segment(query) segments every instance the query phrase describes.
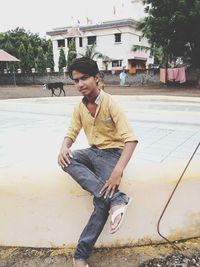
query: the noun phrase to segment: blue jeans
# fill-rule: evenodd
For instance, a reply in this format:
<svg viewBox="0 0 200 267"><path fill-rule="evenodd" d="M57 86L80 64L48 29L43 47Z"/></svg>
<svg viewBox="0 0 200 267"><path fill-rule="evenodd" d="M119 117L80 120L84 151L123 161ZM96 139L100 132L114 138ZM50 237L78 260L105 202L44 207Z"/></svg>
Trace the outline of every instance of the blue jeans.
<svg viewBox="0 0 200 267"><path fill-rule="evenodd" d="M99 236L107 220L109 213L111 207L119 204L128 203L128 196L117 189L111 198L104 199L104 196L99 193L106 181L110 176L112 172L122 153L122 149L115 148L105 149L99 149L94 146L86 149L72 151L73 158L70 159L70 164L66 167L63 168L63 170L72 176L76 182L78 182L82 188L89 192L94 196L93 201L94 206L94 210L90 218L79 239L77 247L75 252L74 259L85 259L89 257L91 253L95 243Z"/></svg>

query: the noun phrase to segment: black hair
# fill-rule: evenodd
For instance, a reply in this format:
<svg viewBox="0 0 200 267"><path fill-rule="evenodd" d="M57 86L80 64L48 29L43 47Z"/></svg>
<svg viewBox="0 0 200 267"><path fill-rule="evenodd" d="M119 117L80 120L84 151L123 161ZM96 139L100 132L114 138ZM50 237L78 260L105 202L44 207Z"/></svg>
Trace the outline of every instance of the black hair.
<svg viewBox="0 0 200 267"><path fill-rule="evenodd" d="M73 71L79 71L81 73L86 74L90 76L94 76L99 73L99 71L97 63L93 60L87 57L80 57L82 58L78 58L74 59L70 66L68 68L69 75L71 79L73 79L72 74Z"/></svg>

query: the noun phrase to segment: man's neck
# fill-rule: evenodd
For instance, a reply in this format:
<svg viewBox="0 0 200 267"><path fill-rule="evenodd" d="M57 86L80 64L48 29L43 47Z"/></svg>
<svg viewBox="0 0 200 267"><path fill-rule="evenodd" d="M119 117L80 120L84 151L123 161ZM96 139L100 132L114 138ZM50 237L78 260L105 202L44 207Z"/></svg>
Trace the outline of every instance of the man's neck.
<svg viewBox="0 0 200 267"><path fill-rule="evenodd" d="M96 99L100 93L100 91L97 87L97 90L92 94L88 96L86 96L87 101L90 103L94 103Z"/></svg>

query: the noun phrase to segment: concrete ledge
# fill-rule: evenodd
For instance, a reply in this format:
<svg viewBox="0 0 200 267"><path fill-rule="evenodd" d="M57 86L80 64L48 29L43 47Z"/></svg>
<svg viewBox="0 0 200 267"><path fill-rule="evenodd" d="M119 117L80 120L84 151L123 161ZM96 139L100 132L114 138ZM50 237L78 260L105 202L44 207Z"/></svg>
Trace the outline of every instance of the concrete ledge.
<svg viewBox="0 0 200 267"><path fill-rule="evenodd" d="M84 191L66 174L54 166L54 168L28 166L25 168L12 168L1 170L1 183L0 206L1 214L0 219L1 223L0 244L4 246L54 247L59 246L73 247L77 240L92 211L92 199L90 195ZM109 235L109 221L107 224L98 242L98 246L144 245L163 241L158 235L156 230L157 222L167 200L178 179L180 165L171 165L163 166L147 165L143 166L139 161L131 162L124 175L123 181L121 185L121 189L133 197L134 201L127 212L123 227L114 235ZM192 169L183 180L170 204L162 221L161 226L162 233L171 240L176 240L199 236L200 216L199 199L200 179L199 175L200 171L199 161L195 161L192 165Z"/></svg>
<svg viewBox="0 0 200 267"><path fill-rule="evenodd" d="M78 98L60 99L50 100L52 99L39 100L1 101L1 110L5 115L0 119L1 131L1 138L0 143L2 160L0 164L0 223L1 227L0 236L0 246L47 247L74 247L80 234L92 211L92 197L82 190L67 174L63 173L57 165L57 156L62 138L69 122L70 114ZM148 108L144 109L144 99L132 99L129 97L120 99L133 123L137 134L140 138L140 143L134 156L126 169L121 186L122 190L133 196L133 203L128 210L123 226L116 235L109 235L109 221L97 243L97 247L115 247L123 245L145 245L155 243L159 243L163 241L157 233L157 222L162 211L192 152L199 141L200 133L199 125L190 122L200 116L196 100L189 105L192 109L188 110L188 102L182 103L183 111L175 112L169 107L178 104L168 99L165 106L162 102L152 108L152 103L149 99ZM161 223L161 231L169 240L177 240L199 236L200 216L199 196L200 186L200 167L199 163L200 153L198 152L192 162L166 212ZM74 148L88 146L82 132ZM186 118L185 123L182 118Z"/></svg>

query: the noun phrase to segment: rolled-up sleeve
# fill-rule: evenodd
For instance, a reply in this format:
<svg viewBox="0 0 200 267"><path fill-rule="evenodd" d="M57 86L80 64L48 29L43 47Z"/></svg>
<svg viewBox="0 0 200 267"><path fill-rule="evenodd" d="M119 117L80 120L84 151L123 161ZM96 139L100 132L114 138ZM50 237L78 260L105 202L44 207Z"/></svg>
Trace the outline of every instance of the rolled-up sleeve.
<svg viewBox="0 0 200 267"><path fill-rule="evenodd" d="M126 116L126 115L118 103L114 101L111 101L110 106L110 113L112 117L114 123L118 133L121 137L124 143L132 141L134 141L138 142L138 140L134 132L133 128L130 124Z"/></svg>
<svg viewBox="0 0 200 267"><path fill-rule="evenodd" d="M70 122L70 126L69 127L66 135L65 136L65 137L69 137L74 143L82 127L81 116L80 117L79 105L77 105L74 109L74 111Z"/></svg>

